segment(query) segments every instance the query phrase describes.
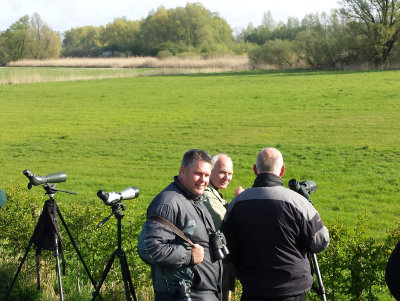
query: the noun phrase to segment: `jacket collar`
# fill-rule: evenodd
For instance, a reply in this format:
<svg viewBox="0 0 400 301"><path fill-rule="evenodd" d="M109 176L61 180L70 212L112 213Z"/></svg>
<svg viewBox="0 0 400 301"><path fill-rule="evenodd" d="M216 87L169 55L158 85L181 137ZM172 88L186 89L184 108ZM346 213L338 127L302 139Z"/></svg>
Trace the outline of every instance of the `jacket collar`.
<svg viewBox="0 0 400 301"><path fill-rule="evenodd" d="M178 178L178 176L175 176L174 179L174 183L187 199L195 201L199 201L202 200L202 195L198 196L196 196L184 187L183 187Z"/></svg>
<svg viewBox="0 0 400 301"><path fill-rule="evenodd" d="M260 173L256 178L254 182L253 187L266 187L279 186L283 186L281 178L271 173Z"/></svg>

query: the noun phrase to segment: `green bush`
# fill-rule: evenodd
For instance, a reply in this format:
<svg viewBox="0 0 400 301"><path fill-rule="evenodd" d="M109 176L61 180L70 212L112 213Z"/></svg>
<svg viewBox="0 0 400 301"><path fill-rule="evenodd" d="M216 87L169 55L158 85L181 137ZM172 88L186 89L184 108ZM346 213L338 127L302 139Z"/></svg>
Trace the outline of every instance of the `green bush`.
<svg viewBox="0 0 400 301"><path fill-rule="evenodd" d="M249 51L249 58L253 67L253 69L257 69L266 64L275 66L283 68L291 67L296 61L297 57L293 49L293 42L286 40L278 40L269 40L261 46L256 48Z"/></svg>
<svg viewBox="0 0 400 301"><path fill-rule="evenodd" d="M330 235L330 245L325 251L317 255L328 300L381 300L380 296L390 296L384 281L384 273L387 261L391 251L400 238L400 228L389 233L383 241L378 241L365 235L366 215L358 217L358 225L353 229L349 229L338 223L328 224ZM6 205L0 211L0 266L0 299L3 298L16 272L38 219L46 197L33 197L34 192L23 187L10 184L5 190L8 198ZM101 229L95 226L111 212L111 207L94 205L87 201L58 204L61 214L79 250L95 281L99 280L110 257L117 247L117 220L111 216ZM58 294L58 285L55 269L55 260L51 251L43 251L40 256L41 291L36 290L36 278L35 253L32 246L11 293L13 300L55 300ZM145 217L144 211L136 220L128 214L135 211L135 203L131 202L127 210L121 212L127 215L122 219L122 246L126 254L136 294L140 300L153 300L149 267L140 260L136 251L137 240ZM59 222L66 264L66 275L62 277L64 295L67 300L77 300L90 299L94 289L84 268L59 217ZM125 296L119 261L116 257L100 293L104 300L124 300ZM307 300L321 300L316 293L312 292L307 295ZM235 294L235 301L240 294L240 289Z"/></svg>
<svg viewBox="0 0 400 301"><path fill-rule="evenodd" d="M398 240L400 240L400 230L392 231L384 241L378 241L365 235L366 215L363 215L358 218L358 225L353 229L349 229L338 223L327 225L330 233L330 245L325 251L318 255L319 263L328 300L381 300L380 296L389 295L388 290L385 283L384 276L387 261L393 248ZM310 300L319 300L318 296L310 296Z"/></svg>
<svg viewBox="0 0 400 301"><path fill-rule="evenodd" d="M117 219L112 216L100 229L95 226L111 213L111 207L105 206L94 206L90 202L81 201L64 204L58 204L61 215L65 222L65 228L59 215L58 222L64 250L64 256L66 264L66 275L62 277L64 297L68 300L75 300L89 299L94 289L72 243L73 239L83 259L95 281L99 280L110 257L117 247ZM8 289L26 250L38 219L46 197L33 198L27 188L11 185L5 189L8 199L6 204L0 211L0 251L2 255L0 261L0 274L2 278L0 285L0 300ZM41 290L36 292L36 276L35 249L33 244L11 292L12 300L54 300L58 292L58 284L55 271L55 260L51 251L43 250L40 255L40 266ZM133 220L128 214L122 221L122 247L125 252L130 269L131 276L135 287L151 287L149 268L139 258L136 251L137 240L145 215L140 215L140 220ZM99 294L106 300L120 300L114 296L120 295L122 301L125 297L120 264L117 256ZM134 204L129 203L129 211L134 211ZM72 239L66 231L66 227L70 231Z"/></svg>

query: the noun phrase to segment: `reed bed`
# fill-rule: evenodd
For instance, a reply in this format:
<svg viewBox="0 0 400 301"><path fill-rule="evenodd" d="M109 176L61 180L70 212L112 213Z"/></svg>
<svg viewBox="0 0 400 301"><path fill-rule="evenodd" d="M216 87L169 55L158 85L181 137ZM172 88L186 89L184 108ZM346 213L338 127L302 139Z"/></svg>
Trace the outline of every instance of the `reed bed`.
<svg viewBox="0 0 400 301"><path fill-rule="evenodd" d="M215 69L232 70L237 71L249 69L249 60L247 56L221 56L219 57L210 57L206 58L200 57L171 57L162 59L153 57L140 57L118 58L66 58L42 60L38 60L26 59L8 63L8 66L17 67L80 67L103 68L184 68Z"/></svg>
<svg viewBox="0 0 400 301"><path fill-rule="evenodd" d="M67 58L43 60L23 60L11 62L4 68L0 68L0 84L10 84L65 81L131 77L163 75L180 74L191 74L241 71L249 69L249 61L247 56L222 56L224 57L200 58L202 57L194 58L173 57L162 59L151 57L109 58Z"/></svg>

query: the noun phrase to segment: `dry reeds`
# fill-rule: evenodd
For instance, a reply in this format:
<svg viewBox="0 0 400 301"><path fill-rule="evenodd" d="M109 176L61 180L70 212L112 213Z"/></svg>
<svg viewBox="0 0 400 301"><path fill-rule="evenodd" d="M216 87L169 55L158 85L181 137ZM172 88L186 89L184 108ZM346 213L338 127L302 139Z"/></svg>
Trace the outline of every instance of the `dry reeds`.
<svg viewBox="0 0 400 301"><path fill-rule="evenodd" d="M68 67L113 68L151 68L194 69L205 69L223 71L232 71L249 70L249 60L247 56L222 56L220 57L211 57L207 58L197 57L192 57L188 58L184 57L172 57L160 59L153 57L140 57L118 58L66 58L42 60L36 60L26 59L8 63L7 66L18 67Z"/></svg>
<svg viewBox="0 0 400 301"><path fill-rule="evenodd" d="M109 58L68 58L41 60L22 60L8 63L6 68L0 68L0 84L10 84L42 82L82 80L112 78L162 75L181 74L211 73L250 70L248 56L221 56L208 58L196 57L171 57L162 59L151 57Z"/></svg>

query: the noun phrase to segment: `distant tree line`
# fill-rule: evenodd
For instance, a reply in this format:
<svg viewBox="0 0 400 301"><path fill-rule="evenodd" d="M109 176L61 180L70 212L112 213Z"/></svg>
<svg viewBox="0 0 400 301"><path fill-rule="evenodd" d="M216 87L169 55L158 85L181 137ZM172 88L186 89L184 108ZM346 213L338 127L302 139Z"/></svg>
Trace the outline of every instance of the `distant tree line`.
<svg viewBox="0 0 400 301"><path fill-rule="evenodd" d="M276 23L269 11L265 13L261 25L257 27L250 25L234 37L230 25L216 13L211 12L198 3L189 3L185 6L172 9L159 8L150 12L147 18L137 21L132 21L125 18L118 18L104 26L88 26L72 28L61 35L53 31L42 21L36 12L31 18L25 16L10 26L6 31L0 32L0 64L25 58L40 59L63 57L101 57L156 56L161 57L184 55L248 54L253 67L258 68L267 64L282 67L293 67L301 63L320 69L352 67L357 66L379 67L383 65L398 65L400 61L400 0L340 0L340 9L327 13L306 15L301 21L296 18L288 18L287 22Z"/></svg>
<svg viewBox="0 0 400 301"><path fill-rule="evenodd" d="M258 46L249 51L249 57L254 65L266 63L284 66L290 66L301 60L315 68L336 68L340 67L366 65L373 67L379 67L385 64L400 64L400 1L394 0L342 0L340 9L329 14L323 13L321 15L313 14L306 15L300 22L295 18L289 18L287 24L281 23L275 24L269 12L264 14L262 25L256 28L248 27L242 34L245 41L257 44Z"/></svg>

